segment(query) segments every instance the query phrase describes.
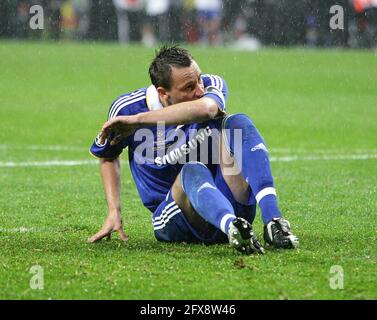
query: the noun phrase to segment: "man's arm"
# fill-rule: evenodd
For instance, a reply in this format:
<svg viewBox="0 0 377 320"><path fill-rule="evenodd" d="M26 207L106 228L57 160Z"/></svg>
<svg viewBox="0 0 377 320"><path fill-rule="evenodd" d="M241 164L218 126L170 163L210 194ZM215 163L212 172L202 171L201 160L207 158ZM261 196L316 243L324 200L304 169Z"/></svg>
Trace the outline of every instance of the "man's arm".
<svg viewBox="0 0 377 320"><path fill-rule="evenodd" d="M122 226L121 213L121 202L120 191L121 187L120 170L120 162L118 157L114 159L100 159L100 171L102 179L103 185L108 207L108 215L100 231L87 240L92 243L100 240L105 237L111 238L111 233L117 231L119 234L121 240L126 241L128 240L128 236L125 233Z"/></svg>
<svg viewBox="0 0 377 320"><path fill-rule="evenodd" d="M138 114L134 116L138 126L142 127L156 124L160 121L164 121L166 125L180 125L194 123L198 123L213 119L214 119L225 114L218 106L215 100L207 97L203 97L197 100L180 103L154 111Z"/></svg>
<svg viewBox="0 0 377 320"><path fill-rule="evenodd" d="M112 212L121 213L121 200L120 193L121 189L120 174L120 164L119 157L113 159L100 159L100 171L103 185L108 207L108 212Z"/></svg>
<svg viewBox="0 0 377 320"><path fill-rule="evenodd" d="M120 116L106 122L103 127L100 136L102 144L107 139L110 133L114 133L111 144L115 144L125 137L133 133L136 129L148 126L155 125L159 122L164 122L165 125L180 125L194 123L198 123L213 119L225 115L225 112L221 110L214 99L206 97L203 97L197 100L180 103L154 111L145 112L130 116Z"/></svg>

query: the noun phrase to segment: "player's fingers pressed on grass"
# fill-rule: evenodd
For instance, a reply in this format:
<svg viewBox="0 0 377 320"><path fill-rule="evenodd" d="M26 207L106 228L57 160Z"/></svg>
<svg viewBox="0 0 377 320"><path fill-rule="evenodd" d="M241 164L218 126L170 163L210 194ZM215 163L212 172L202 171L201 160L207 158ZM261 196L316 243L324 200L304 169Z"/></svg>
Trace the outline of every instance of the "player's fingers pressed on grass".
<svg viewBox="0 0 377 320"><path fill-rule="evenodd" d="M119 236L122 241L127 241L128 237L126 233L124 232L123 227L123 223L120 215L118 214L109 214L106 219L100 231L99 231L94 235L88 239L88 243L93 243L99 241L104 238L107 238L107 240L110 240L112 232L116 232L120 235Z"/></svg>
<svg viewBox="0 0 377 320"><path fill-rule="evenodd" d="M109 230L103 229L98 232L94 235L88 239L89 244L90 243L94 243L99 241L103 239L104 238L106 238L107 241L111 240L111 236L113 232L118 232L119 236L119 237L122 241L127 242L128 240L128 236L124 231L122 227L117 230Z"/></svg>
<svg viewBox="0 0 377 320"><path fill-rule="evenodd" d="M108 237L114 230L114 226L115 224L112 218L113 217L107 217L101 229L94 235L88 239L88 242L93 243L98 241L104 238L104 237Z"/></svg>
<svg viewBox="0 0 377 320"><path fill-rule="evenodd" d="M123 228L120 228L118 231L119 236L122 241L127 242L128 240L128 235L124 232Z"/></svg>
<svg viewBox="0 0 377 320"><path fill-rule="evenodd" d="M88 240L89 243L93 243L99 241L104 238L107 237L108 239L108 241L111 237L112 230L102 229L101 230L91 237Z"/></svg>

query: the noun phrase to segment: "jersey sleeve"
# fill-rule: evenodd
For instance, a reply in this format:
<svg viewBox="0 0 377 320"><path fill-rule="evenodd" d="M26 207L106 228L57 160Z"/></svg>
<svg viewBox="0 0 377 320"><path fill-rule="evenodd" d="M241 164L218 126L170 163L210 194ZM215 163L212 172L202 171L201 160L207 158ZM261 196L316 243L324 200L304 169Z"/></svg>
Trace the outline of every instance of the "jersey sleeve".
<svg viewBox="0 0 377 320"><path fill-rule="evenodd" d="M145 90L139 90L130 94L124 95L116 99L111 105L109 109L108 116L108 120L118 116L123 116L132 115L136 114L140 112L140 107L145 99ZM98 134L89 150L92 155L98 158L107 158L112 159L118 157L122 153L123 149L127 147L130 143L132 136L130 136L124 139L119 143L115 145L111 146L107 139L102 145L99 140L99 134Z"/></svg>
<svg viewBox="0 0 377 320"><path fill-rule="evenodd" d="M226 111L226 102L228 94L228 91L226 83L224 79L216 75L212 75L206 74L202 76L205 91L204 96L209 97L215 100L222 111Z"/></svg>

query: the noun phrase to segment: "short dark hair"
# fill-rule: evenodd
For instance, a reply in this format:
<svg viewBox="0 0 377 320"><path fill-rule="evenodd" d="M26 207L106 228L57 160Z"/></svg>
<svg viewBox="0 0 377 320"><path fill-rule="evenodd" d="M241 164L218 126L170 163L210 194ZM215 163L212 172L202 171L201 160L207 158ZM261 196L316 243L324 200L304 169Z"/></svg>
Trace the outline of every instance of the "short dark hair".
<svg viewBox="0 0 377 320"><path fill-rule="evenodd" d="M151 64L149 68L149 75L152 83L156 88L161 86L168 90L171 89L171 75L172 67L189 67L193 60L193 56L189 52L189 51L176 45L169 46L165 45L157 51L154 59Z"/></svg>

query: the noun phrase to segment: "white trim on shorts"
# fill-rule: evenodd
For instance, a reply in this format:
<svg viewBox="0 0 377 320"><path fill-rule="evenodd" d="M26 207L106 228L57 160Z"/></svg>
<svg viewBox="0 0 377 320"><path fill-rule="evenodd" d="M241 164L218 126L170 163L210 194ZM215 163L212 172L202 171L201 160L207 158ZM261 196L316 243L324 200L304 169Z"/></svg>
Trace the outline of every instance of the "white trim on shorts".
<svg viewBox="0 0 377 320"><path fill-rule="evenodd" d="M167 204L160 215L155 218L152 218L152 222L153 224L154 230L159 230L164 228L171 218L178 214L182 212L181 210L175 202L174 199L173 201Z"/></svg>

